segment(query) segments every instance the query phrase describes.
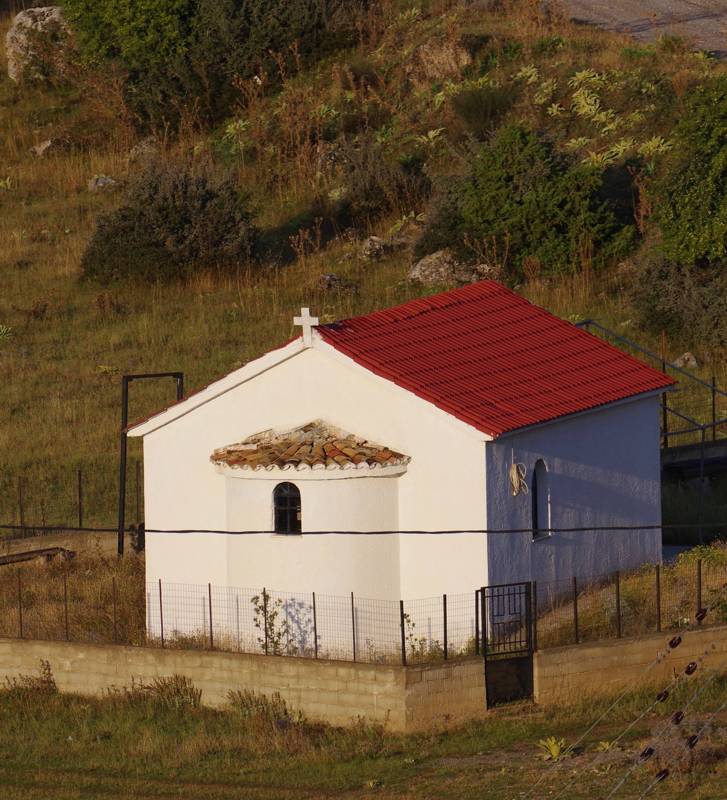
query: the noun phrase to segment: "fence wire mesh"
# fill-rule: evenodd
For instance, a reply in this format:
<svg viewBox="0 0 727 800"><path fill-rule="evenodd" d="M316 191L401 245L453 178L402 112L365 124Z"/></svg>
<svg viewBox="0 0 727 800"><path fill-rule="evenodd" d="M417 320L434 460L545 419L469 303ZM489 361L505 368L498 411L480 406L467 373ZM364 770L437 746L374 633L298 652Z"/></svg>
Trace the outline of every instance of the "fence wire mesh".
<svg viewBox="0 0 727 800"><path fill-rule="evenodd" d="M42 639L199 649L375 663L409 664L467 657L482 653L480 590L405 601L340 595L163 582L144 582L137 573L91 576L70 566L55 562L40 572L20 567L0 575L0 637ZM604 575L587 581L575 578L532 584L534 646L539 649L702 626L727 623L727 566L690 557L667 566L647 566L628 574ZM696 619L699 609L707 609L703 620Z"/></svg>

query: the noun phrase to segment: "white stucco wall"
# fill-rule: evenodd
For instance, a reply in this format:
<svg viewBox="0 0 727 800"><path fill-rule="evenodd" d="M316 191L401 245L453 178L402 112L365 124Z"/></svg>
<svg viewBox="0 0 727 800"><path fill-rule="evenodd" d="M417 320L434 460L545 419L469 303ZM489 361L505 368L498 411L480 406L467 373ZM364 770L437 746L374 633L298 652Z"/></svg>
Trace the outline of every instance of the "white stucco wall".
<svg viewBox="0 0 727 800"><path fill-rule="evenodd" d="M529 485L536 460L543 459L548 470L551 526L555 528L661 524L659 398L655 396L624 403L525 431L487 443L488 527L497 529L524 528L531 526L531 495L511 496L507 471L513 462L525 464ZM655 563L661 561L661 531L557 533L532 541L530 534L488 535L488 575L490 584L535 580L541 582L570 581L573 575L583 579L635 567L644 562Z"/></svg>
<svg viewBox="0 0 727 800"><path fill-rule="evenodd" d="M287 591L316 591L321 593L404 599L468 592L483 583L487 574L485 541L482 533L453 536L223 536L212 534L161 534L152 530L271 530L271 486L264 488L266 482L225 477L209 460L212 451L268 428L291 428L319 418L350 432L391 447L412 457L405 474L397 477L298 482L286 470L280 480L294 480L302 491L304 531L374 530L481 530L485 524L484 436L400 388L381 379L321 343L316 348L304 350L144 436L148 580L226 586L264 586Z"/></svg>

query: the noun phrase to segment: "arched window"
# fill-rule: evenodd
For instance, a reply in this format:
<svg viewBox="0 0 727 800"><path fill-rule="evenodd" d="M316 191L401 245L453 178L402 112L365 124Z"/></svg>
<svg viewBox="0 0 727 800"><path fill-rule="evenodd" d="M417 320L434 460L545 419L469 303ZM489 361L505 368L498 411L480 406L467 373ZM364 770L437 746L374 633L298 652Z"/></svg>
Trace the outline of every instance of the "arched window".
<svg viewBox="0 0 727 800"><path fill-rule="evenodd" d="M550 513L550 492L547 468L543 460L538 458L534 466L530 490L532 506L532 526L534 539L549 535L551 526Z"/></svg>
<svg viewBox="0 0 727 800"><path fill-rule="evenodd" d="M293 484L289 482L283 482L276 486L273 493L274 513L274 528L276 533L291 534L302 533L301 497L299 489Z"/></svg>

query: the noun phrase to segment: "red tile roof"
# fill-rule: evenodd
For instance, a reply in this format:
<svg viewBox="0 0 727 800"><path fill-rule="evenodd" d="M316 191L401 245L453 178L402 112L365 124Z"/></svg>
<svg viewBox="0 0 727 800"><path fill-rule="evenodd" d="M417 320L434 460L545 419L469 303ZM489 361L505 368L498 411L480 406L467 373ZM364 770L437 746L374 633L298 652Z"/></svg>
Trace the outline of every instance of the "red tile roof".
<svg viewBox="0 0 727 800"><path fill-rule="evenodd" d="M674 380L593 335L537 307L498 283L484 281L455 290L410 302L377 312L316 328L325 341L366 368L404 388L492 437L672 385Z"/></svg>
<svg viewBox="0 0 727 800"><path fill-rule="evenodd" d="M249 437L242 442L217 449L211 454L212 463L243 469L257 470L288 469L360 469L407 465L411 459L407 456L339 429L321 420L316 420L292 430L284 431L266 430Z"/></svg>

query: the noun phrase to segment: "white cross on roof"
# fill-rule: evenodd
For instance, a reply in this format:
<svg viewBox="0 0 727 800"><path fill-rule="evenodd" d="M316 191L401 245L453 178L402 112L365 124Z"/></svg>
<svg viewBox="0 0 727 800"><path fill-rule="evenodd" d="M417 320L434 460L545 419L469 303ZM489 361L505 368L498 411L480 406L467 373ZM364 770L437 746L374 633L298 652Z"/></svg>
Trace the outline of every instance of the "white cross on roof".
<svg viewBox="0 0 727 800"><path fill-rule="evenodd" d="M303 330L303 342L306 347L312 347L312 329L319 324L319 319L316 317L311 317L309 308L305 307L301 309L301 316L295 317L293 321L295 326L301 326Z"/></svg>

